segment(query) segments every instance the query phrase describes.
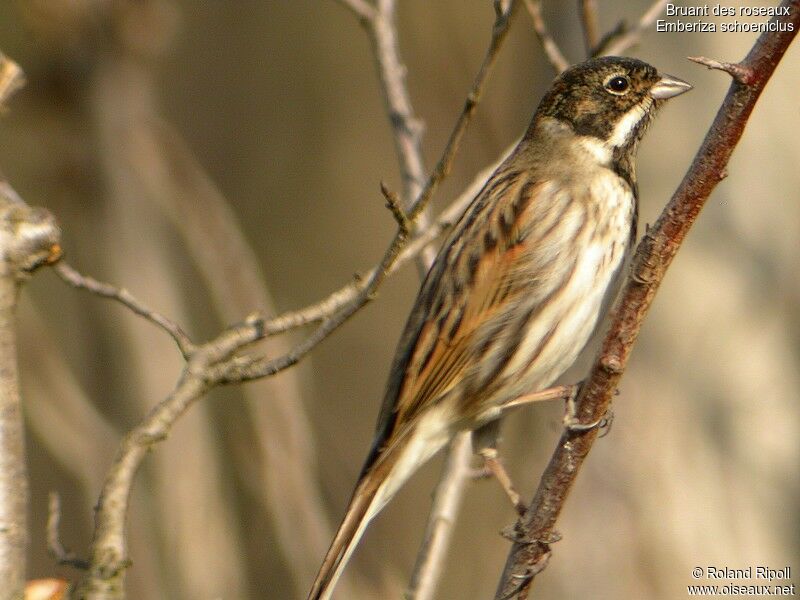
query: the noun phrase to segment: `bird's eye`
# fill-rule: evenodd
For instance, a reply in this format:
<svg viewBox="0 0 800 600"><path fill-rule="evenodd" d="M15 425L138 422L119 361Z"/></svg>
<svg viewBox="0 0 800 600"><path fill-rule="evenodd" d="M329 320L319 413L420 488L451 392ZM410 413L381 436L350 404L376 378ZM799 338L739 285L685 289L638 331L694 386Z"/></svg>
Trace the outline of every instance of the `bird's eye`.
<svg viewBox="0 0 800 600"><path fill-rule="evenodd" d="M628 89L630 86L630 82L628 78L624 76L614 76L606 82L605 86L607 90L615 94L623 94L628 91Z"/></svg>

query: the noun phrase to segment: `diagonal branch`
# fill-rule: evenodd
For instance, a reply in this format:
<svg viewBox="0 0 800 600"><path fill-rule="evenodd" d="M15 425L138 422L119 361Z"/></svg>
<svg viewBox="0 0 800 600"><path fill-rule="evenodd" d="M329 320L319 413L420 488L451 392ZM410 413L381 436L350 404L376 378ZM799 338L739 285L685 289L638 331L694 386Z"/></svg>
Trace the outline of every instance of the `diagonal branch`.
<svg viewBox="0 0 800 600"><path fill-rule="evenodd" d="M577 414L582 422L595 422L607 412L653 298L673 258L712 191L725 175L725 168L761 93L800 27L800 0L784 0L780 6L789 9L791 15L772 18L773 31L761 35L747 57L737 65L736 72L747 73L746 82L735 79L689 170L657 221L640 242L614 318L592 370L577 398ZM495 598L527 599L533 578L548 556L556 522L579 471L598 434L596 428L583 432L565 431L541 479L539 487L526 515L517 525L518 541L512 546Z"/></svg>
<svg viewBox="0 0 800 600"><path fill-rule="evenodd" d="M173 338L185 359L194 351L195 347L188 336L178 324L162 314L147 307L125 289L101 282L91 277L82 275L67 263L61 262L54 268L59 277L69 285L77 289L83 289L102 297L116 300L136 314L142 317L159 327Z"/></svg>
<svg viewBox="0 0 800 600"><path fill-rule="evenodd" d="M405 70L399 57L394 12L395 0L378 0L377 10L369 16L365 10L360 12L361 20L371 35L403 177L406 209L402 217L397 219L399 206L385 194L403 232L408 221L424 230L432 231L425 209L438 185L447 175L467 127L470 122L518 6L517 0L495 1L496 17L489 46L468 95L461 113L437 164L426 181L421 151L421 125L414 116L405 82ZM467 436L460 436L450 447L447 463L437 487L425 537L412 577L412 590L406 595L421 600L429 597L435 588L443 558L449 543L449 537L467 478L467 464L471 455ZM280 368L289 360L299 358L348 317L345 311L325 322L306 340L279 364L272 365ZM339 297L329 299L335 302L363 287L354 303L369 299L375 288L368 292L381 268L393 270L404 254L400 253L390 261L372 271L364 283L357 281ZM423 278L434 258L434 252L423 239L424 235L417 233L417 237L406 250L422 242L418 247L425 252L418 262L420 274ZM461 197L469 202L475 194L471 191ZM491 171L479 175L479 187ZM262 363L261 368L271 367Z"/></svg>
<svg viewBox="0 0 800 600"><path fill-rule="evenodd" d="M263 323L259 316L249 317L244 323L229 328L212 341L197 347L189 358L180 380L171 394L152 409L148 415L123 438L116 457L106 477L95 513L95 526L88 572L84 580L80 582L76 597L91 599L124 598L124 574L130 564L127 548L126 524L131 491L135 475L150 449L167 437L173 426L191 405L222 381L227 370L235 367L239 363L238 352L264 336Z"/></svg>
<svg viewBox="0 0 800 600"><path fill-rule="evenodd" d="M355 16L363 22L369 21L375 17L376 11L374 7L366 0L335 0L353 12Z"/></svg>
<svg viewBox="0 0 800 600"><path fill-rule="evenodd" d="M549 62L557 74L559 74L568 68L570 64L548 30L541 11L541 0L524 0L526 8L531 18L534 30Z"/></svg>
<svg viewBox="0 0 800 600"><path fill-rule="evenodd" d="M600 40L600 31L597 0L579 0L579 8L584 37L585 53L587 57L591 57Z"/></svg>
<svg viewBox="0 0 800 600"><path fill-rule="evenodd" d="M599 42L599 44L592 53L592 55L621 55L631 47L637 44L645 31L650 28L668 4L668 0L655 0L651 6L646 10L635 25L629 29L622 27L615 31Z"/></svg>

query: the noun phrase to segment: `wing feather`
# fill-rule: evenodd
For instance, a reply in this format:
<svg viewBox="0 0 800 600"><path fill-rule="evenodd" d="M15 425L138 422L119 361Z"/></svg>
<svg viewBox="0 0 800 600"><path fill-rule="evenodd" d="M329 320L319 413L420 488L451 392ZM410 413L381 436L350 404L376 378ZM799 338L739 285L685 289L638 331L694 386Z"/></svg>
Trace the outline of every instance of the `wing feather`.
<svg viewBox="0 0 800 600"><path fill-rule="evenodd" d="M518 243L525 234L520 227L521 217L541 183L531 182L524 171L509 170L496 174L476 197L445 242L421 289L400 341L398 354L395 358L378 426L376 440L364 469L368 470L383 448L405 435L397 424L413 423L417 414L452 390L462 379L474 353L479 351L475 342L477 330L500 313L513 289L514 273L519 267L520 255ZM446 270L449 274L447 280L442 276Z"/></svg>

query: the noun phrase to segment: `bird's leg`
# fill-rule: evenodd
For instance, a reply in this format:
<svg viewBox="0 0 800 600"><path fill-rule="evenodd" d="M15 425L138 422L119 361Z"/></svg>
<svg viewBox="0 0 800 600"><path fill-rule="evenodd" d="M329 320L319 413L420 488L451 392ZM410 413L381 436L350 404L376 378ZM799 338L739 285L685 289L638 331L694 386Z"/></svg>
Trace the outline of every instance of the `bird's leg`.
<svg viewBox="0 0 800 600"><path fill-rule="evenodd" d="M567 401L569 408L570 401L574 407L574 401L580 388L580 383L574 384L556 386L515 398L512 400L502 405L502 411L504 412L510 409L535 403L544 401L561 400Z"/></svg>
<svg viewBox="0 0 800 600"><path fill-rule="evenodd" d="M525 513L527 509L520 495L516 490L507 471L499 459L497 448L488 447L483 449L479 453L483 459L486 467L491 474L498 482L508 497L517 513L522 517Z"/></svg>
<svg viewBox="0 0 800 600"><path fill-rule="evenodd" d="M599 427L605 427L611 422L612 416L608 414L590 423L582 423L579 419L577 413L576 398L583 382L579 383L557 386L515 398L502 406L502 412L518 407L543 401L563 400L567 403L563 420L564 427L570 431L577 432L587 431Z"/></svg>
<svg viewBox="0 0 800 600"><path fill-rule="evenodd" d="M500 460L497 448L497 440L499 433L499 419L488 423L472 432L472 442L474 452L483 458L485 470L498 481L503 490L509 498L517 513L521 516L525 514L527 508L516 490L507 471Z"/></svg>

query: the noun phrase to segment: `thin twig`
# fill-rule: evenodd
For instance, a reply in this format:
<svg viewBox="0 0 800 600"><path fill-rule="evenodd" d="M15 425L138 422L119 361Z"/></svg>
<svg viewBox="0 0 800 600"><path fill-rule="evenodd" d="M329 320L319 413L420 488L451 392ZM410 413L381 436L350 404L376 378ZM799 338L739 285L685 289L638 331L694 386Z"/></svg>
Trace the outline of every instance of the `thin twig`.
<svg viewBox="0 0 800 600"><path fill-rule="evenodd" d="M598 9L596 0L579 0L579 7L584 37L585 53L587 57L591 57L600 39L600 29L599 24Z"/></svg>
<svg viewBox="0 0 800 600"><path fill-rule="evenodd" d="M160 122L156 106L151 106L154 117L136 125L139 137L149 140L149 152L131 151L128 161L138 174L146 192L143 196L157 205L173 224L208 291L210 303L224 323L233 322L254 308L274 315L274 304L260 262L246 236L232 205L211 180L179 133L167 123ZM288 372L277 378L266 378L240 389L245 399L242 406L252 430L252 441L244 437L236 441L251 444L251 460L241 473L241 480L254 501L261 503L261 512L270 519L274 534L272 550L286 564L292 564L291 575L296 597L304 594L318 567L317 557L327 549L333 527L325 508L315 461L307 403L302 401L298 372ZM291 349L292 340L286 336L274 336L258 350L277 356ZM342 592L346 598L375 596L358 581L343 581Z"/></svg>
<svg viewBox="0 0 800 600"><path fill-rule="evenodd" d="M116 300L137 314L159 327L171 336L176 343L184 358L188 358L196 348L188 336L178 324L160 313L151 309L142 303L125 289L101 282L91 277L83 275L63 261L55 266L55 270L62 280L73 287L85 290L102 297Z"/></svg>
<svg viewBox="0 0 800 600"><path fill-rule="evenodd" d="M400 54L396 22L396 0L378 0L377 9L370 20L365 22L372 41L378 75L393 136L403 184L402 207L408 215L414 201L418 196L426 180L426 172L422 150L423 123L416 116L406 82L407 69ZM424 248L416 260L420 278L424 277L433 261L435 253L433 248ZM419 229L427 228L430 223L429 211L422 211L417 215L404 219L406 226L413 224Z"/></svg>
<svg viewBox="0 0 800 600"><path fill-rule="evenodd" d="M753 82L756 75L751 69L740 64L734 63L722 62L704 57L697 56L695 57L686 57L691 61L705 66L710 69L719 70L726 72L739 82L745 85L749 85Z"/></svg>
<svg viewBox="0 0 800 600"><path fill-rule="evenodd" d="M650 28L668 4L668 0L656 0L643 14L635 25L626 31L622 31L617 35L610 35L602 42L600 46L594 50L594 55L620 55L626 52L630 48L638 43L643 33Z"/></svg>
<svg viewBox="0 0 800 600"><path fill-rule="evenodd" d="M507 35L512 21L517 11L519 4L516 0L509 0L505 12L498 14L493 28L491 40L485 56L466 99L465 104L438 162L431 173L425 186L408 213L409 218L414 219L426 205L439 184L448 174L461 140L480 100L488 77L496 61L501 47Z"/></svg>
<svg viewBox="0 0 800 600"><path fill-rule="evenodd" d="M266 322L265 327L267 335L274 335L326 319L334 314L344 306L353 301L364 288L378 268L377 266L356 280L333 292L326 298L304 308L282 314ZM392 274L405 264L418 256L423 248L429 245L453 225L483 186L488 177L508 153L508 151L499 160L478 173L470 184L435 220L429 227L418 232L417 236L405 246L390 269L388 274Z"/></svg>
<svg viewBox="0 0 800 600"><path fill-rule="evenodd" d="M50 492L48 498L48 515L46 527L46 535L48 551L52 557L56 559L59 565L63 565L72 566L78 569L84 570L88 568L88 561L78 557L64 547L60 539L61 505L60 495L56 492Z"/></svg>
<svg viewBox="0 0 800 600"><path fill-rule="evenodd" d="M549 63L557 74L559 74L568 68L570 64L555 41L550 34L542 15L540 0L524 0L526 8L531 18L534 30L541 44Z"/></svg>
<svg viewBox="0 0 800 600"><path fill-rule="evenodd" d="M608 409L653 298L667 270L685 237L714 188L724 176L726 166L761 93L800 27L800 0L786 0L779 6L790 9L790 15L772 18L774 29L761 35L748 55L738 66L753 75L749 85L735 79L689 170L654 226L650 228L639 244L611 326L592 369L576 400L577 415L581 422L592 423L602 418ZM598 435L596 427L585 431L565 430L541 479L539 487L526 515L518 525L522 541L512 546L495 598L503 598L516 587L520 576L527 574L549 550L548 533L552 532L581 466ZM515 593L518 600L527 599L532 577Z"/></svg>
<svg viewBox="0 0 800 600"><path fill-rule="evenodd" d="M386 205L392 213L401 232L406 234L410 234L412 225L402 207L399 199L396 194L389 189L383 182L380 183L381 190L387 202Z"/></svg>
<svg viewBox="0 0 800 600"><path fill-rule="evenodd" d="M78 597L91 599L124 597L121 593L125 571L130 564L125 533L130 493L135 475L151 447L165 439L177 421L191 405L213 387L224 381L227 370L235 368L239 360L237 354L248 345L264 337L263 322L257 317L250 317L243 323L230 328L212 341L197 347L192 354L174 391L150 411L140 424L126 434L121 443L116 457L107 475L95 513L95 525L89 570L78 591Z"/></svg>

